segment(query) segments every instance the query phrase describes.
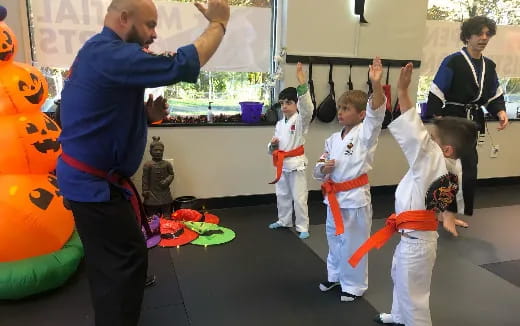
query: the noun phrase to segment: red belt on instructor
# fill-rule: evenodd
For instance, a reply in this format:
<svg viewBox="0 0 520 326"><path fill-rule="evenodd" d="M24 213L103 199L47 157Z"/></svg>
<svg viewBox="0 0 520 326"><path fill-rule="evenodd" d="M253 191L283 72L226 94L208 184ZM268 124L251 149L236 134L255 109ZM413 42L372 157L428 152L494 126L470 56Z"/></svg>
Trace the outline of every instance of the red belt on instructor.
<svg viewBox="0 0 520 326"><path fill-rule="evenodd" d="M270 184L274 184L278 182L281 177L283 165L283 162L286 157L294 157L299 156L304 154L304 149L303 145L300 146L290 151L285 151L277 150L273 151L272 155L273 159L273 164L276 168L277 169L276 173L276 178L274 181L270 182Z"/></svg>
<svg viewBox="0 0 520 326"><path fill-rule="evenodd" d="M151 234L142 202L133 182L129 178L116 173L107 172L93 167L70 156L65 153L61 153L61 159L68 165L88 174L107 180L110 183L125 190L125 196L130 202L135 213L138 224L143 226L147 232Z"/></svg>
<svg viewBox="0 0 520 326"><path fill-rule="evenodd" d="M359 262L371 249L375 248L380 249L392 236L396 232L401 229L408 229L422 231L437 231L438 223L434 210L412 210L410 211L405 211L397 215L393 214L387 218L385 227L379 230L375 233L359 248L356 251L349 260L351 266L355 267Z"/></svg>
<svg viewBox="0 0 520 326"><path fill-rule="evenodd" d="M324 196L327 196L329 204L333 217L335 225L336 231L336 235L344 234L344 228L343 221L339 204L336 197L336 193L349 190L360 187L364 185L368 184L368 178L367 174L363 174L358 177L354 179L339 183L336 183L329 179L321 184L321 188Z"/></svg>

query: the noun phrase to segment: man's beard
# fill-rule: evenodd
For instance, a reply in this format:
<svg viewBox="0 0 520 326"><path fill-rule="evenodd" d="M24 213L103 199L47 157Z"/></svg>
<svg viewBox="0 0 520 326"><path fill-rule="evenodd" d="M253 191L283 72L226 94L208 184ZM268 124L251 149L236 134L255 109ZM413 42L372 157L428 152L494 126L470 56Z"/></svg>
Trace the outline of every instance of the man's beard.
<svg viewBox="0 0 520 326"><path fill-rule="evenodd" d="M132 43L136 43L140 45L140 46L144 46L145 44L145 42L141 40L137 31L137 30L134 25L133 25L130 31L127 36L126 42Z"/></svg>

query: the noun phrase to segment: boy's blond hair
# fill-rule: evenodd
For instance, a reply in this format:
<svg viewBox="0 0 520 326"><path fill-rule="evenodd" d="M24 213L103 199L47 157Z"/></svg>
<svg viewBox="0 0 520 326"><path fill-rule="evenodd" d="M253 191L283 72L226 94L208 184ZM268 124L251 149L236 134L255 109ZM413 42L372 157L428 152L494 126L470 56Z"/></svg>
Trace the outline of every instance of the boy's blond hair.
<svg viewBox="0 0 520 326"><path fill-rule="evenodd" d="M338 106L341 104L347 105L351 105L359 112L365 111L368 99L368 96L366 92L359 90L351 90L344 92L339 98L337 102Z"/></svg>

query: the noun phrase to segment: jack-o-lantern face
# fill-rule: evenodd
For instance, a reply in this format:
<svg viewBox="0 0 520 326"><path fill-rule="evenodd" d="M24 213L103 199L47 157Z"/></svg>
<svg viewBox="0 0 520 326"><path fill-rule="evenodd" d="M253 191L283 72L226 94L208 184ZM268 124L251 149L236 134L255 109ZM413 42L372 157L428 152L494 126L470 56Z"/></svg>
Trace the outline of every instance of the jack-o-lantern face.
<svg viewBox="0 0 520 326"><path fill-rule="evenodd" d="M52 186L47 189L45 188L36 188L32 190L29 194L30 201L37 207L43 210L47 210L53 200L59 200L57 201L63 200L59 189L56 177L52 175L48 175L48 180L50 185ZM65 205L63 206L68 209Z"/></svg>
<svg viewBox="0 0 520 326"><path fill-rule="evenodd" d="M35 121L27 121L26 125L26 129L27 135L33 135L37 137L37 138L31 136L28 138L36 140L31 144L39 153L45 154L49 151L58 152L61 146L57 138L58 138L60 130L56 123L50 119L46 114L42 114L43 120L43 124L38 125Z"/></svg>
<svg viewBox="0 0 520 326"><path fill-rule="evenodd" d="M41 173L45 174L49 173L55 169L58 157L61 153L61 147L58 140L61 130L53 120L42 112L28 114L0 116L0 143L3 147L0 151L0 174L14 174Z"/></svg>
<svg viewBox="0 0 520 326"><path fill-rule="evenodd" d="M8 95L13 105L19 113L28 112L39 112L41 107L48 95L48 86L46 81L42 74L35 68L29 65L16 62L14 62L10 65L2 66L2 72L0 75L0 85Z"/></svg>
<svg viewBox="0 0 520 326"><path fill-rule="evenodd" d="M56 177L52 175L40 174L26 175L0 175L0 233L0 262L22 259L45 254L61 249L72 233L74 224L72 214L63 204L63 199L58 190Z"/></svg>
<svg viewBox="0 0 520 326"><path fill-rule="evenodd" d="M30 79L30 84L27 84L26 81L20 80L18 83L18 89L30 103L34 104L38 104L41 100L43 95L43 88L40 79L34 73L29 73Z"/></svg>
<svg viewBox="0 0 520 326"><path fill-rule="evenodd" d="M24 151L30 173L49 173L55 169L58 157L61 153L61 145L58 140L61 130L54 121L45 114L39 112L36 113L20 115L17 120L18 134L23 145L22 151Z"/></svg>
<svg viewBox="0 0 520 326"><path fill-rule="evenodd" d="M11 29L4 23L0 21L0 65L7 62L11 62L14 58L17 45L17 41L15 36Z"/></svg>

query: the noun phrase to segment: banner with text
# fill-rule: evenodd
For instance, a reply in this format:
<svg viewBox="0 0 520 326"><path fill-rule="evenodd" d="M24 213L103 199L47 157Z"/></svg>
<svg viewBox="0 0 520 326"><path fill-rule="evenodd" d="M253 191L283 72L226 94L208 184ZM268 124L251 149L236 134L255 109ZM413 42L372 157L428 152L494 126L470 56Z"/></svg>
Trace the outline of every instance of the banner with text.
<svg viewBox="0 0 520 326"><path fill-rule="evenodd" d="M426 28L421 65L421 75L425 75L434 76L443 59L450 54L459 50L464 46L459 38L460 32L460 23L444 21L434 21L428 20L426 23ZM490 41L483 54L494 61L497 66L497 72L500 78L511 77L520 77L520 26L507 26L501 25L497 27L497 34Z"/></svg>
<svg viewBox="0 0 520 326"><path fill-rule="evenodd" d="M106 10L110 2L109 0L33 0L31 2L36 58L39 65L61 68L68 68L82 45L93 35L101 31ZM214 56L202 69L208 71L269 72L270 65L271 8L239 7L232 6L231 11L231 17L225 37ZM187 3L156 1L158 12L157 38L151 48L153 52L175 51L178 47L192 43L204 30L208 24L207 20L196 8L192 3Z"/></svg>

